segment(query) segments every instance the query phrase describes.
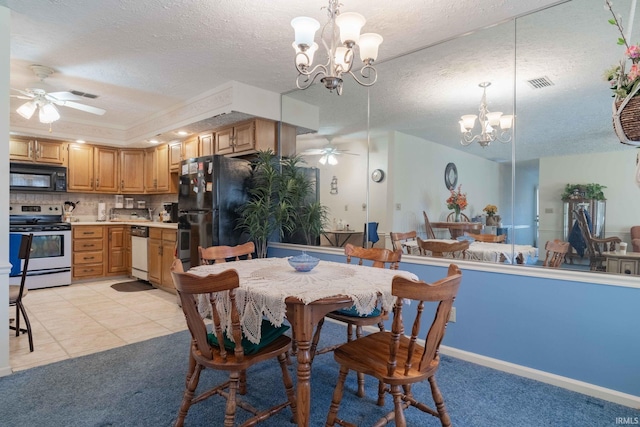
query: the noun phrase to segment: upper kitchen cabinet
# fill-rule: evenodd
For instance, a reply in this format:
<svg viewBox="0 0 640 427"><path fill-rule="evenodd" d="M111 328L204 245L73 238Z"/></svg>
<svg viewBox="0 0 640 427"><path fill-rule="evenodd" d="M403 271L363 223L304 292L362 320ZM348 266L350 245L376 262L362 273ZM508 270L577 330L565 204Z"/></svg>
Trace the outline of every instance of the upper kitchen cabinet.
<svg viewBox="0 0 640 427"><path fill-rule="evenodd" d="M214 150L215 134L213 133L205 133L198 136L199 142L199 151L198 156L205 156L214 154Z"/></svg>
<svg viewBox="0 0 640 427"><path fill-rule="evenodd" d="M114 148L86 145L87 144L69 144L68 174L68 181L67 186L68 191L83 192L115 193L119 191L118 170L118 150Z"/></svg>
<svg viewBox="0 0 640 427"><path fill-rule="evenodd" d="M127 194L140 194L144 193L144 174L139 172L144 170L145 164L145 151L138 149L121 149L119 158L120 160L120 193Z"/></svg>
<svg viewBox="0 0 640 427"><path fill-rule="evenodd" d="M170 172L179 172L180 164L182 157L182 143L180 142L169 143L169 168Z"/></svg>
<svg viewBox="0 0 640 427"><path fill-rule="evenodd" d="M295 128L290 132L283 132L284 139L279 150L278 144L277 129L279 123L264 119L255 119L250 121L239 123L231 127L216 130L215 136L216 136L215 154L237 156L254 153L258 151L270 149L277 153L284 155L291 155L295 150ZM283 130L284 128L288 125L283 125Z"/></svg>
<svg viewBox="0 0 640 427"><path fill-rule="evenodd" d="M199 157L199 137L194 137L184 141L182 145L182 155L181 159L185 159Z"/></svg>
<svg viewBox="0 0 640 427"><path fill-rule="evenodd" d="M169 170L169 146L166 144L146 150L145 154L144 177L145 193L168 193L172 191L171 178Z"/></svg>
<svg viewBox="0 0 640 427"><path fill-rule="evenodd" d="M64 146L64 142L58 141L52 141L30 138L23 138L11 136L9 143L9 155L11 161L44 163L60 165L65 165Z"/></svg>

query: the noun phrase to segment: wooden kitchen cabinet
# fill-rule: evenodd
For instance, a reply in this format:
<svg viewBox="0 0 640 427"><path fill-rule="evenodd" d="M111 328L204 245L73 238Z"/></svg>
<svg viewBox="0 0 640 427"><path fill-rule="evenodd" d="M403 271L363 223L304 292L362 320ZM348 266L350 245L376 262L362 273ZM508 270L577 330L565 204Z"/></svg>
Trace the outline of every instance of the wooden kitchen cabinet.
<svg viewBox="0 0 640 427"><path fill-rule="evenodd" d="M145 151L144 174L144 181L145 193L149 193L153 194L160 193L167 193L171 191L171 186L169 168L169 146L165 144Z"/></svg>
<svg viewBox="0 0 640 427"><path fill-rule="evenodd" d="M67 186L67 191L86 192L113 193L117 193L119 189L118 172L118 150L114 148L88 145L84 144L69 144L69 154L67 175L68 179Z"/></svg>
<svg viewBox="0 0 640 427"><path fill-rule="evenodd" d="M262 150L272 149L276 153L278 148L277 139L277 123L266 119L255 119L250 121L236 124L232 127L225 128L215 131L216 142L215 149L215 154L226 155L239 155L250 154Z"/></svg>
<svg viewBox="0 0 640 427"><path fill-rule="evenodd" d="M187 159L192 158L199 157L199 137L194 137L186 140L182 143L182 159Z"/></svg>
<svg viewBox="0 0 640 427"><path fill-rule="evenodd" d="M30 138L23 138L10 136L9 145L9 156L11 161L43 163L59 165L64 165L66 160L65 155L64 142L60 141L52 141Z"/></svg>
<svg viewBox="0 0 640 427"><path fill-rule="evenodd" d="M140 194L144 193L144 174L139 172L144 170L145 162L145 152L142 150L131 149L131 150L124 149L119 150L120 174L120 188L119 192L125 194Z"/></svg>
<svg viewBox="0 0 640 427"><path fill-rule="evenodd" d="M128 270L128 263L130 266L130 260L127 264L127 240L130 240L125 231L129 226L120 225L118 226L107 226L108 240L107 244L108 248L108 252L107 275L119 275L126 274Z"/></svg>
<svg viewBox="0 0 640 427"><path fill-rule="evenodd" d="M180 164L182 160L182 143L178 142L174 143L169 143L169 168L170 172L174 172L179 173Z"/></svg>
<svg viewBox="0 0 640 427"><path fill-rule="evenodd" d="M99 225L97 226L72 226L72 280L79 280L102 277L105 275L105 256L104 227Z"/></svg>
<svg viewBox="0 0 640 427"><path fill-rule="evenodd" d="M176 292L173 283L170 272L170 268L175 256L175 247L177 234L176 230L151 227L149 228L148 249L148 278L150 283L156 287L163 290L174 293Z"/></svg>
<svg viewBox="0 0 640 427"><path fill-rule="evenodd" d="M199 146L198 156L205 156L214 154L215 135L214 133L205 133L207 134L202 134L198 136L199 142Z"/></svg>

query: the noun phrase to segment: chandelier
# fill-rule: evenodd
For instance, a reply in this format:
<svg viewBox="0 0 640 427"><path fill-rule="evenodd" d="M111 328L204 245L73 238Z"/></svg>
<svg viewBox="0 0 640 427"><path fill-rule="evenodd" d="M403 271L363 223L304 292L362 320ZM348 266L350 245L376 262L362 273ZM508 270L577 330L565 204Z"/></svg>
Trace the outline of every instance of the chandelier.
<svg viewBox="0 0 640 427"><path fill-rule="evenodd" d="M340 13L339 8L340 4L338 0L329 0L327 11L329 19L322 29L320 35L320 40L325 49L327 57L326 63L317 65L312 68L314 55L318 49L318 44L314 42L315 34L320 27L320 23L315 19L307 17L298 17L292 20L291 24L295 31L295 40L292 45L296 52L295 57L295 65L298 72L296 83L298 89L306 89L311 86L318 77L323 84L331 93L335 89L338 95L342 95L343 74L350 74L356 82L363 86L372 86L377 81L377 71L372 65L377 58L379 45L384 41L380 35L373 33L359 34L366 21L361 14L350 12ZM355 45L359 47L360 58L364 65L360 70L361 80L351 71L353 66Z"/></svg>
<svg viewBox="0 0 640 427"><path fill-rule="evenodd" d="M511 142L512 136L511 130L513 122L513 115L503 115L502 112L490 112L487 107L486 94L486 88L492 84L489 82L482 82L478 86L484 89L479 109L479 116L473 115L463 115L459 122L462 135L461 144L466 147L476 140L483 148L491 144L490 143L496 140L503 143ZM474 129L476 117L479 119L480 127L480 134L473 135L472 130Z"/></svg>

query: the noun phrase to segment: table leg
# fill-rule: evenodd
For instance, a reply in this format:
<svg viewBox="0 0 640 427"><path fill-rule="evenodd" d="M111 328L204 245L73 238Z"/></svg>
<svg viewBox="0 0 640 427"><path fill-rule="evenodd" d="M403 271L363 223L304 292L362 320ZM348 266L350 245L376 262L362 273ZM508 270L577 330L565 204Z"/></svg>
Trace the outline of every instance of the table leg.
<svg viewBox="0 0 640 427"><path fill-rule="evenodd" d="M310 390L311 362L310 348L313 331L312 309L310 305L292 303L287 305L287 317L292 326L292 331L293 337L297 344L297 418L298 426L308 427L310 419L310 404L311 394Z"/></svg>

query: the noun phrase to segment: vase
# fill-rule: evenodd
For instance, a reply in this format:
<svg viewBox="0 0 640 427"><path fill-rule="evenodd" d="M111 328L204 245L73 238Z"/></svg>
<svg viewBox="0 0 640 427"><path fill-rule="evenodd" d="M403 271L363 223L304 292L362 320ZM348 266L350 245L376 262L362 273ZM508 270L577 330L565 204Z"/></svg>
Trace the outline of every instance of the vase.
<svg viewBox="0 0 640 427"><path fill-rule="evenodd" d="M455 208L455 211L454 222L460 222L460 210L459 208Z"/></svg>
<svg viewBox="0 0 640 427"><path fill-rule="evenodd" d="M499 226L500 224L501 219L500 216L496 215L491 215L486 217L486 225L489 226Z"/></svg>

